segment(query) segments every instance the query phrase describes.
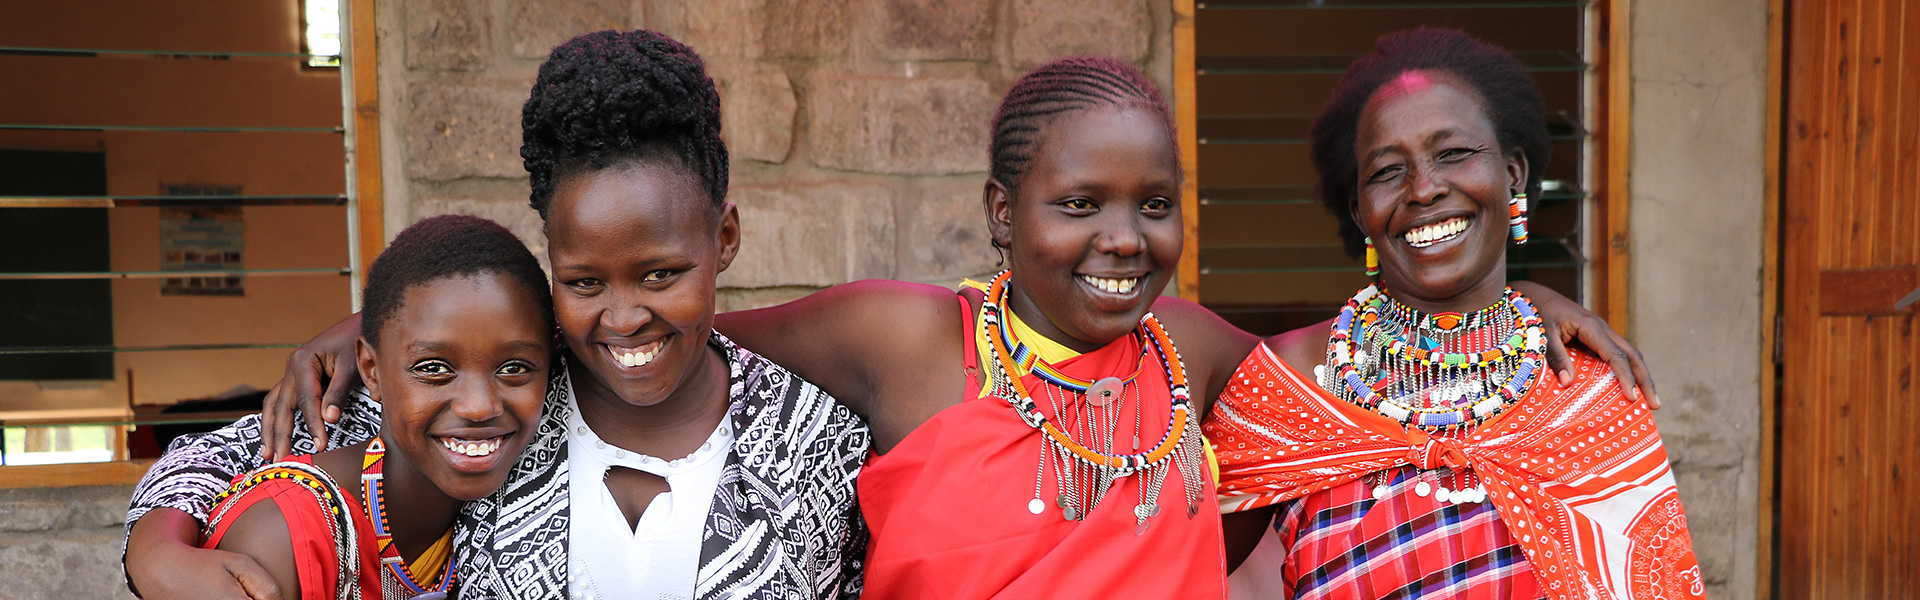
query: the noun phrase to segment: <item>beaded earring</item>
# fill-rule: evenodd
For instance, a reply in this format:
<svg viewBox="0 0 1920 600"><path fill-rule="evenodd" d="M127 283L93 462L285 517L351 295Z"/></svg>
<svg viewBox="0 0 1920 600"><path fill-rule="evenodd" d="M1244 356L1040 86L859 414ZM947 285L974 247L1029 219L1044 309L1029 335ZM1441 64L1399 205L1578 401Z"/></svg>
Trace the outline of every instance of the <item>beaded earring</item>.
<svg viewBox="0 0 1920 600"><path fill-rule="evenodd" d="M1512 196L1509 203L1510 209L1510 227L1512 240L1518 245L1525 245L1528 238L1526 210L1527 196L1523 191Z"/></svg>
<svg viewBox="0 0 1920 600"><path fill-rule="evenodd" d="M1366 274L1370 277L1375 277L1380 274L1379 261L1377 252L1370 237L1366 237L1366 244L1365 254Z"/></svg>

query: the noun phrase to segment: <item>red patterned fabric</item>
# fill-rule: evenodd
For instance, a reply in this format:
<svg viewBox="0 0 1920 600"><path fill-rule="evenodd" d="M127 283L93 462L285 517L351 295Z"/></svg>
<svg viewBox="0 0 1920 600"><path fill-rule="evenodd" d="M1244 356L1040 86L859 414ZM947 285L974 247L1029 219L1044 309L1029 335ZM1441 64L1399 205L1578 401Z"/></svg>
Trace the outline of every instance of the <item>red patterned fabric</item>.
<svg viewBox="0 0 1920 600"><path fill-rule="evenodd" d="M326 513L333 508L322 503L300 483L290 479L266 479L254 486L248 493L230 495L210 512L227 518L210 520L202 547L216 548L238 518L252 505L264 500L271 500L284 518L293 547L302 600L334 600L340 596L341 566L336 555L336 542ZM358 533L360 598L371 599L382 597L373 531L362 505L350 494L343 494L342 498ZM311 455L290 456L287 461L312 465ZM238 475L232 484L237 490L254 472ZM270 464L255 472L273 469L275 465Z"/></svg>
<svg viewBox="0 0 1920 600"><path fill-rule="evenodd" d="M1030 513L1043 445L1041 434L1022 421L1005 401L995 396L971 397L983 388L976 379L975 350L969 341L965 367L970 375L968 400L937 413L887 453L873 458L857 479L860 506L871 531L863 598L1057 600L1125 598L1178 599L1221 599L1226 595L1220 518L1213 502L1202 502L1197 516L1187 515L1184 482L1192 474L1170 469L1159 497L1162 513L1149 519L1146 532L1136 536L1134 510L1140 490L1139 476L1122 477L1082 522L1066 521L1054 504L1055 472L1050 468L1042 488L1047 507L1040 515ZM1143 352L1137 336L1126 336L1103 348L1055 365L1075 377L1094 379L1135 368ZM1143 445L1159 439L1169 418L1169 394L1164 371L1154 358L1139 377ZM1213 498L1212 478L1202 473L1204 498ZM1031 374L1026 383L1034 389L1047 385Z"/></svg>
<svg viewBox="0 0 1920 600"><path fill-rule="evenodd" d="M1469 467L1482 478L1490 500L1526 555L1547 596L1554 598L1700 598L1705 591L1665 452L1651 415L1640 402L1626 399L1605 362L1575 351L1576 379L1570 386L1561 386L1553 376L1541 377L1521 402L1479 427L1461 443L1439 438L1333 397L1278 359L1263 344L1238 369L1205 428L1222 465L1221 509L1232 512L1299 498L1349 484L1369 473L1409 465L1424 469Z"/></svg>
<svg viewBox="0 0 1920 600"><path fill-rule="evenodd" d="M1262 589L1279 589L1278 596L1293 599L1378 599L1415 598L1538 599L1544 594L1517 541L1489 503L1449 504L1412 491L1419 480L1413 468L1397 469L1384 498L1376 500L1366 479L1357 480L1289 502L1273 524L1285 553L1248 560L1235 577L1263 583Z"/></svg>

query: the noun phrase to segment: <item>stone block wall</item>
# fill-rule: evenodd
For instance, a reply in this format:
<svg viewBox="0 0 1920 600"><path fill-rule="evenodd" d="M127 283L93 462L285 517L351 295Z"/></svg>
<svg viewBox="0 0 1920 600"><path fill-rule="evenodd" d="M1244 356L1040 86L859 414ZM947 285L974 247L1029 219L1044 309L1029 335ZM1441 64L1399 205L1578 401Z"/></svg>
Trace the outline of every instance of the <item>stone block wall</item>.
<svg viewBox="0 0 1920 600"><path fill-rule="evenodd" d="M120 561L123 519L132 490L131 486L93 486L69 488L0 489L0 582L0 600L47 598L133 598L124 585Z"/></svg>
<svg viewBox="0 0 1920 600"><path fill-rule="evenodd" d="M994 270L997 258L988 244L980 199L986 175L989 120L1004 89L1025 70L1052 57L1097 52L1136 62L1167 88L1172 80L1171 0L391 0L378 3L386 235L429 215L448 213L481 215L508 225L544 258L545 243L539 219L526 205L528 185L519 156L519 111L540 63L552 47L579 33L610 28L648 28L665 32L702 53L722 95L724 133L733 157L729 199L742 211L743 247L731 269L721 277L721 311L783 302L827 285L864 278L890 278L945 284Z"/></svg>

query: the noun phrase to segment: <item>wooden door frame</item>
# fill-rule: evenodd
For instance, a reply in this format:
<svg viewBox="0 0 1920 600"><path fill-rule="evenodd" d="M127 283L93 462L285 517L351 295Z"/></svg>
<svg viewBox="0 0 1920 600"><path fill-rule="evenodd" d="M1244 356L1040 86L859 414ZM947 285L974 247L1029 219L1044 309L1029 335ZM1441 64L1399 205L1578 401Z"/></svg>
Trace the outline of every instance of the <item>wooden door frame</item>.
<svg viewBox="0 0 1920 600"><path fill-rule="evenodd" d="M1590 17L1596 19L1595 84L1595 136L1592 151L1593 171L1600 174L1591 193L1598 203L1587 229L1597 243L1588 244L1591 254L1588 307L1624 335L1631 335L1631 298L1628 294L1630 269L1629 248L1632 80L1631 75L1631 0L1599 0L1590 10Z"/></svg>
<svg viewBox="0 0 1920 600"><path fill-rule="evenodd" d="M1181 196L1180 202L1184 237L1177 273L1177 293L1180 298L1196 303L1200 302L1199 228L1197 106L1197 51L1195 43L1196 0L1174 0L1172 7L1173 39L1174 43L1173 108L1182 173Z"/></svg>
<svg viewBox="0 0 1920 600"><path fill-rule="evenodd" d="M380 121L377 67L375 0L343 0L343 25L348 39L344 40L341 77L343 101L349 216L349 254L353 271L350 285L351 305L355 312L360 309L360 291L364 283L364 275L385 245L383 192L380 145Z"/></svg>
<svg viewBox="0 0 1920 600"><path fill-rule="evenodd" d="M1780 216L1784 201L1781 184L1784 161L1782 137L1786 118L1785 75L1786 0L1768 0L1768 50L1764 113L1762 260L1761 343L1757 353L1760 378L1760 437L1758 485L1756 499L1755 598L1769 600L1775 596L1779 555L1774 542L1774 522L1778 507L1778 442L1775 433L1780 400L1778 374L1780 355L1778 349L1783 331L1780 307L1782 281L1780 276L1783 230Z"/></svg>

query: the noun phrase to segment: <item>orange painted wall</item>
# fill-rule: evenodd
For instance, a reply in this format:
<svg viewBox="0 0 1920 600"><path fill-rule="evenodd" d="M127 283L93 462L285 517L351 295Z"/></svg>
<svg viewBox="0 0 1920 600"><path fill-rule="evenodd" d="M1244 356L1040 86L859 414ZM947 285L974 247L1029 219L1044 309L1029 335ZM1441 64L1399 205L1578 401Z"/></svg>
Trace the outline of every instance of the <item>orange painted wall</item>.
<svg viewBox="0 0 1920 600"><path fill-rule="evenodd" d="M342 113L337 70L303 68L297 58L159 58L148 55L104 55L94 58L0 55L0 123L203 126L338 127ZM0 132L0 148L105 152L109 192L121 195L155 195L165 183L240 185L247 195L342 194L345 179L342 136L336 133ZM8 46L196 51L299 52L297 0L203 0L187 3L158 3L123 0L64 0L60 2L12 3L0 25L0 37ZM124 346L302 341L348 312L351 294L346 276L249 277L244 298L160 296L160 280L118 280L112 284L116 344ZM279 377L286 350L266 350L122 353L116 356L116 380L96 386L0 382L0 415L10 412L124 407L130 398L140 404L162 404L209 396L241 386L268 387ZM245 266L252 269L343 267L348 264L345 208L329 207L246 207ZM113 268L125 271L159 270L158 208L109 208Z"/></svg>

